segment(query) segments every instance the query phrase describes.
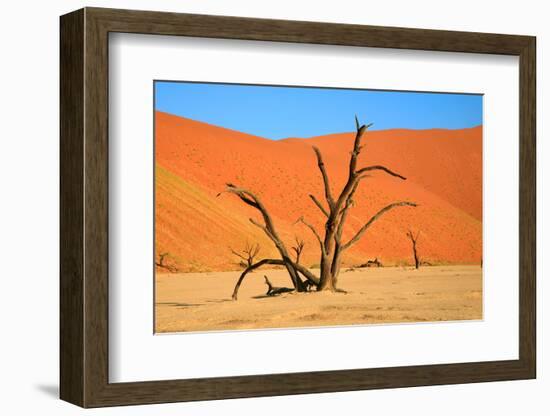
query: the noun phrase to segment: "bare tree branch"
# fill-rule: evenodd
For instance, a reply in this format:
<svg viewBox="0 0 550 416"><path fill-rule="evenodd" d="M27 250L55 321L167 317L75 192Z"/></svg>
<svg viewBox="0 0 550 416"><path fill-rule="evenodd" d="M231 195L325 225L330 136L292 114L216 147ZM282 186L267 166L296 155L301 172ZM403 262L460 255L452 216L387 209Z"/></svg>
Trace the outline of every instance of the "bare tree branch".
<svg viewBox="0 0 550 416"><path fill-rule="evenodd" d="M356 134L354 141L354 146L350 157L348 179L346 183L335 204L335 211L339 212L349 195L353 188L355 183L361 175L356 172L357 162L358 157L362 149L361 142L362 137L365 132L372 124L364 125L359 126L358 120L356 115L356 126L358 126Z"/></svg>
<svg viewBox="0 0 550 416"><path fill-rule="evenodd" d="M268 289L266 293L267 296L277 296L281 294L295 291L295 289L294 288L282 287L276 287L272 285L267 276L268 275L264 275L264 278L266 283L268 287Z"/></svg>
<svg viewBox="0 0 550 416"><path fill-rule="evenodd" d="M387 168L383 166L379 165L374 165L376 166L371 166L362 168L357 171L356 174L361 174L370 171L377 170L381 170L395 177L397 177L403 180L406 180L406 177L394 172Z"/></svg>
<svg viewBox="0 0 550 416"><path fill-rule="evenodd" d="M362 149L361 142L362 137L365 132L372 124L364 125L360 125L358 118L355 115L356 129L356 135L354 141L354 146L351 154L349 166L349 176L350 178L355 174L357 162L357 159Z"/></svg>
<svg viewBox="0 0 550 416"><path fill-rule="evenodd" d="M275 265L286 266L285 260L277 259L263 259L249 266L242 272L237 282L232 295L232 300L237 300L238 294L239 289L243 281L247 274L258 268L267 264L271 265ZM295 268L309 281L316 286L319 284L319 279L314 275L306 268L299 264L292 263Z"/></svg>
<svg viewBox="0 0 550 416"><path fill-rule="evenodd" d="M247 260L247 258L245 256L229 247L229 248L231 252L231 253L240 258L243 260Z"/></svg>
<svg viewBox="0 0 550 416"><path fill-rule="evenodd" d="M323 206L317 199L314 195L310 194L309 196L320 210L321 210L323 214L327 217L329 216L329 214L325 208Z"/></svg>
<svg viewBox="0 0 550 416"><path fill-rule="evenodd" d="M263 230L270 239L275 243L277 247L280 243L280 241L277 236L274 236L268 228L255 220L253 218L249 218L249 221L254 225L258 227Z"/></svg>
<svg viewBox="0 0 550 416"><path fill-rule="evenodd" d="M285 265L284 261L280 259L263 259L249 266L242 272L237 282L232 295L232 300L237 300L238 294L239 289L244 279L248 273L266 264L275 265Z"/></svg>
<svg viewBox="0 0 550 416"><path fill-rule="evenodd" d="M324 252L324 249L323 242L320 236L317 231L313 226L313 225L307 222L302 216L294 223L296 223L300 222L307 226L312 232L315 236L320 245L321 251Z"/></svg>
<svg viewBox="0 0 550 416"><path fill-rule="evenodd" d="M242 201L251 206L259 210L259 205L255 202L255 196L249 197L248 193L250 192L245 189L241 189L230 183L227 183L226 186L227 186L226 190L218 193L215 197L218 197L224 193L232 193L237 195Z"/></svg>
<svg viewBox="0 0 550 416"><path fill-rule="evenodd" d="M334 204L334 200L331 193L329 180L321 153L318 147L314 146L313 145L313 149L317 157L318 165L320 171L322 175L324 185L325 195L327 202L329 206L330 210L332 210Z"/></svg>
<svg viewBox="0 0 550 416"><path fill-rule="evenodd" d="M255 194L248 190L243 188L240 188L230 183L227 183L226 192L235 194L244 202L256 208L262 215L265 225L263 225L251 218L250 222L263 230L273 242L281 255L282 260L297 291L303 291L304 289L303 283L299 276L286 247L284 243L278 235L274 225L273 221L266 208L261 201Z"/></svg>
<svg viewBox="0 0 550 416"><path fill-rule="evenodd" d="M284 258L283 251L288 257L288 254L281 240L277 234L272 220L266 208L258 197L250 191L244 188L240 188L230 183L227 184L226 192L235 194L244 202L260 211L264 221L265 225L263 225L251 218L248 220L253 224L261 228L276 245Z"/></svg>
<svg viewBox="0 0 550 416"><path fill-rule="evenodd" d="M393 203L383 208L377 212L374 216L370 218L368 222L359 229L355 236L342 246L343 251L348 248L357 242L371 225L385 213L389 211L394 208L402 206L407 206L416 207L417 204L410 202L402 201L404 202L399 202Z"/></svg>
<svg viewBox="0 0 550 416"><path fill-rule="evenodd" d="M352 207L354 205L354 201L353 197L358 188L359 185L362 180L371 176L366 174L358 177L353 186L347 197L345 202L344 205L340 211L340 217L341 215L340 223L346 222L345 221L346 213L348 209Z"/></svg>
<svg viewBox="0 0 550 416"><path fill-rule="evenodd" d="M407 231L407 235L411 240L412 241L416 243L416 242L418 239L420 232L419 230L416 235L415 237L410 229Z"/></svg>
<svg viewBox="0 0 550 416"><path fill-rule="evenodd" d="M305 278L316 286L320 285L319 284L319 278L316 276L308 269L304 266L300 264L295 263L294 265L297 271L301 273Z"/></svg>

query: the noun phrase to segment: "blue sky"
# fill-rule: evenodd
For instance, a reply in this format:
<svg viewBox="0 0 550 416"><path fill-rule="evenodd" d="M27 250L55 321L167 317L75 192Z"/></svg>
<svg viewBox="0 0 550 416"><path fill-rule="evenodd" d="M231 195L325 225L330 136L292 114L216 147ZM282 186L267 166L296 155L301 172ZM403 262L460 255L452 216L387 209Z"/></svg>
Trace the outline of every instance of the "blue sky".
<svg viewBox="0 0 550 416"><path fill-rule="evenodd" d="M355 127L354 118L356 114L362 124L374 123L370 130L381 130L395 128L421 129L438 128L456 129L476 126L482 124L482 95L364 90L267 86L257 86L233 84L198 83L155 81L155 109L161 111L232 129L275 140L290 137L309 137L327 134L353 131Z"/></svg>

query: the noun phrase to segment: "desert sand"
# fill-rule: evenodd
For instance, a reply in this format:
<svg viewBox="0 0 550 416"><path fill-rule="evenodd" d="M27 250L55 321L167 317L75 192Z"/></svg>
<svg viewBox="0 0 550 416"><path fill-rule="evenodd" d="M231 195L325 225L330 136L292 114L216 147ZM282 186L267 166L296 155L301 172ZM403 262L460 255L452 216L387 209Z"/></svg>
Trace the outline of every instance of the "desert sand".
<svg viewBox="0 0 550 416"><path fill-rule="evenodd" d="M247 276L240 289L238 300L231 300L231 294L240 272L180 273L156 274L155 324L157 333L219 330L240 330L266 328L280 328L401 323L406 322L422 322L475 320L482 319L482 269L478 266L455 265L447 266L422 267L418 270L408 267L391 267L342 270L338 285L348 293L317 292L297 293L287 293L272 297L265 296L267 287L262 276L267 275L275 286L290 286L288 275L285 270L260 270Z"/></svg>

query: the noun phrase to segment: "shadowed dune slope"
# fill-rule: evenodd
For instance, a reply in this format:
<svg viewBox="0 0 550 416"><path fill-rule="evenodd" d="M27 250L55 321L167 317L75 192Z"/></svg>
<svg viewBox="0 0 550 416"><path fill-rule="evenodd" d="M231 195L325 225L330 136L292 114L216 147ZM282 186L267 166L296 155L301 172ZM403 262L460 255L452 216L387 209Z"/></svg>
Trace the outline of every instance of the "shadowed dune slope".
<svg viewBox="0 0 550 416"><path fill-rule="evenodd" d="M274 141L164 113L156 112L156 251L169 253L169 261L181 271L219 271L237 268L236 257L230 254L229 247L243 248L247 241L261 243L261 256L275 256L275 251L260 230L247 220L251 217L259 219L258 213L230 194L220 193L228 182L247 188L257 194L268 208L282 237L290 248L296 235L306 241L302 262L308 266L319 263L319 246L309 230L294 222L302 215L322 231L323 215L307 196L311 193L323 201L323 185L311 145L321 148L334 193L339 192L346 179L348 162L354 134L344 133L305 139L292 138ZM364 147L357 166L381 164L407 177L406 182L378 172L363 181L356 195L356 205L351 209L344 235L345 242L373 215L384 206L395 201L411 201L420 204L417 208L402 207L392 210L376 222L367 232L361 241L346 253L344 264L353 265L377 257L386 265L412 262L410 243L405 234L408 229L421 232L418 244L419 253L423 259L432 263L479 263L482 251L482 128L478 127L464 130L392 130L367 132L363 139Z"/></svg>

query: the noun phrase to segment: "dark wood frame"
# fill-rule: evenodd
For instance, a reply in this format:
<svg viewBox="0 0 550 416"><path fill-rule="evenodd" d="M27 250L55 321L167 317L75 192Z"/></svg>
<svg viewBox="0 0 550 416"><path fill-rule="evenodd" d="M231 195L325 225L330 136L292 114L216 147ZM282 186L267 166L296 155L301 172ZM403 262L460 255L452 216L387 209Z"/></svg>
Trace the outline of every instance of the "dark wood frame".
<svg viewBox="0 0 550 416"><path fill-rule="evenodd" d="M63 400L85 407L91 407L342 391L536 378L536 275L536 171L535 166L536 92L535 85L536 41L534 37L522 36L335 24L91 8L84 8L61 17L60 63L61 67L61 158L60 325L60 395ZM108 38L109 32L116 32L356 46L511 55L519 56L520 74L519 136L520 174L519 333L519 360L281 374L109 384L108 375Z"/></svg>

